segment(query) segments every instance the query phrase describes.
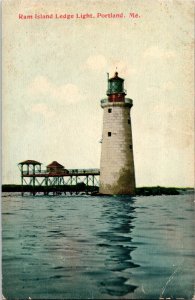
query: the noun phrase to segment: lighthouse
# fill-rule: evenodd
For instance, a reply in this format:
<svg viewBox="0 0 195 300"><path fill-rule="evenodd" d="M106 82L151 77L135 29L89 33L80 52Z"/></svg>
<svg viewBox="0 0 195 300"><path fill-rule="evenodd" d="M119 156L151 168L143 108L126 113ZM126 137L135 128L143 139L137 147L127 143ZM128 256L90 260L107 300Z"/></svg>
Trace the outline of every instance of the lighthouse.
<svg viewBox="0 0 195 300"><path fill-rule="evenodd" d="M103 128L101 152L100 171L100 184L99 193L104 194L113 195L122 194L135 195L135 173L134 169L133 146L131 123L130 111L134 101L126 97L126 91L124 88L124 79L120 78L116 71L113 78L108 79L108 83L107 98L101 100L101 106L103 109Z"/></svg>

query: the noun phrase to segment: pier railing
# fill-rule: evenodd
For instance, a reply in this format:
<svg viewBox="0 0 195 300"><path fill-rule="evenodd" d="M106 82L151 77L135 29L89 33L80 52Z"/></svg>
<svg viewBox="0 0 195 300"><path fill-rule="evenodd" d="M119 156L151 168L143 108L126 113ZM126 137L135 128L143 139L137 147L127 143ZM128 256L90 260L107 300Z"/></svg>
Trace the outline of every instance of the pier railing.
<svg viewBox="0 0 195 300"><path fill-rule="evenodd" d="M46 171L42 170L43 171L36 170L35 172L30 170L28 171L22 171L22 175L31 175L38 174L42 174L49 173L45 170Z"/></svg>
<svg viewBox="0 0 195 300"><path fill-rule="evenodd" d="M79 174L77 173L82 174L96 174L100 172L100 171L101 170L97 169L93 168L95 169L68 169L70 175L71 174Z"/></svg>
<svg viewBox="0 0 195 300"><path fill-rule="evenodd" d="M55 173L56 174L60 176L67 176L80 174L81 175L86 175L91 174L89 175L98 174L100 173L100 170L96 168L92 168L94 169L67 169L63 171L60 170L59 172L49 172L46 170L35 170L35 172L31 170L27 171L23 171L22 174L24 176L35 175L33 176L40 175L47 175L51 174L51 175Z"/></svg>

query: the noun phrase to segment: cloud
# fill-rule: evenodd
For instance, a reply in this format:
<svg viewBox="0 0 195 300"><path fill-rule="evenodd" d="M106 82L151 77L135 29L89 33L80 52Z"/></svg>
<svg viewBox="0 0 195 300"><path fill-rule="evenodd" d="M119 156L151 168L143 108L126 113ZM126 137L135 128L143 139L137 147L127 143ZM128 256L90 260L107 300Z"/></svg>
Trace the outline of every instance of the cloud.
<svg viewBox="0 0 195 300"><path fill-rule="evenodd" d="M37 76L30 84L28 88L28 94L35 97L40 97L44 96L55 99L56 101L61 102L63 101L63 104L69 104L81 101L83 98L77 86L73 84L69 83L64 85L57 85L50 81L47 77L41 76Z"/></svg>
<svg viewBox="0 0 195 300"><path fill-rule="evenodd" d="M117 60L112 60L110 66L111 64L110 71L111 69L113 74L113 70L116 70L116 67L119 74L119 76L128 77L130 77L138 72L137 71L133 66L130 66L129 62L123 60L119 60L115 59ZM111 76L113 75L112 73Z"/></svg>
<svg viewBox="0 0 195 300"><path fill-rule="evenodd" d="M113 76L115 71L116 71L116 67L119 74L119 76L127 77L132 76L137 73L137 70L132 66L130 66L129 62L124 60L119 60L119 59L115 57L109 58L107 59L105 56L101 55L93 55L89 56L83 65L84 67L84 69L95 71L100 71L109 72L111 77Z"/></svg>
<svg viewBox="0 0 195 300"><path fill-rule="evenodd" d="M91 57L90 55L84 64L84 68L87 69L94 71L102 71L107 66L107 62L105 57L102 55L91 55Z"/></svg>
<svg viewBox="0 0 195 300"><path fill-rule="evenodd" d="M164 58L167 59L175 57L176 54L175 51L163 49L156 46L152 46L152 47L147 48L143 54L143 57L146 58L155 58L160 59Z"/></svg>

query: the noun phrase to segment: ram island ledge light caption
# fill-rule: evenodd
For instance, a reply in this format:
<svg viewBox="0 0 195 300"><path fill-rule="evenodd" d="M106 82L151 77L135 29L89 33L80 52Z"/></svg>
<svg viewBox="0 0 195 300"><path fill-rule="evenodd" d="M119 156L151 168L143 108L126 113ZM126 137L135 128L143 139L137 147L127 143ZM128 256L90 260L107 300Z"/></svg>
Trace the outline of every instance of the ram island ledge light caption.
<svg viewBox="0 0 195 300"><path fill-rule="evenodd" d="M123 13L95 13L97 14L89 13L83 13L69 14L65 13L63 14L57 13L45 14L39 13L41 14L32 14L28 15L20 13L18 16L18 18L22 20L29 19L68 19L66 20L73 19L91 19L95 18L104 19L116 18L121 19L126 18L126 15ZM138 13L130 12L127 16L127 17L132 18L138 18L140 17Z"/></svg>

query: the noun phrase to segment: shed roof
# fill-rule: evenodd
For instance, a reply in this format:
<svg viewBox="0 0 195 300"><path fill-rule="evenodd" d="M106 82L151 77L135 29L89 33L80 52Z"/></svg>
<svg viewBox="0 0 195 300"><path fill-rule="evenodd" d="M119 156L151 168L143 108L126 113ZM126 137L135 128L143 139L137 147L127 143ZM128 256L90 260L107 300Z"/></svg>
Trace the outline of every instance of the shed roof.
<svg viewBox="0 0 195 300"><path fill-rule="evenodd" d="M54 161L48 165L46 166L49 167L55 167L62 168L63 167L64 169L64 166L60 164L56 161Z"/></svg>
<svg viewBox="0 0 195 300"><path fill-rule="evenodd" d="M37 161L33 160L25 160L27 161L20 162L19 165L24 165L24 164L28 165L32 164L30 165L41 165L41 163Z"/></svg>

